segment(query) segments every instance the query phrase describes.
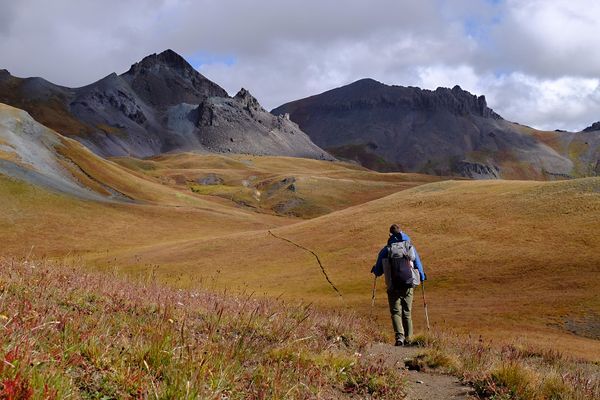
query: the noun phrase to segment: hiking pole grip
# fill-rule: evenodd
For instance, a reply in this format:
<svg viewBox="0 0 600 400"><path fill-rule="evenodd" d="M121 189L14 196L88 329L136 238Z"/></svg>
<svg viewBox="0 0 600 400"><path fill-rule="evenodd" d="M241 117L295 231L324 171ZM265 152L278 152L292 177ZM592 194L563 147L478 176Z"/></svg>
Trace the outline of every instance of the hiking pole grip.
<svg viewBox="0 0 600 400"><path fill-rule="evenodd" d="M425 285L423 280L421 287L422 287L422 291L424 307L425 316L426 318L427 330L430 331L430 326L428 314L428 310L425 295L425 291L424 287Z"/></svg>

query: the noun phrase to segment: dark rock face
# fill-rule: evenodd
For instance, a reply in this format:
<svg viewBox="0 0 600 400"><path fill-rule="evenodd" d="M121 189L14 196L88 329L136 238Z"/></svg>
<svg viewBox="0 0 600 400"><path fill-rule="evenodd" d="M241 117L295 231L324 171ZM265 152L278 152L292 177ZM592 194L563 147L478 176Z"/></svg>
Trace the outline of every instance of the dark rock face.
<svg viewBox="0 0 600 400"><path fill-rule="evenodd" d="M496 166L491 166L478 163L474 162L463 161L459 161L456 166L456 171L458 172L463 176L472 178L477 179L496 179L500 178L499 173L499 168Z"/></svg>
<svg viewBox="0 0 600 400"><path fill-rule="evenodd" d="M321 147L341 158L356 161L368 167L384 171L390 170L485 178L553 179L543 172L549 170L562 174L573 175L574 161L568 153L560 153L564 147L555 145L549 133L539 133L531 128L507 121L488 107L484 96L476 96L456 86L452 88L439 88L433 91L412 87L389 86L370 79L363 80L317 95L285 104L273 110L273 115L286 114ZM554 133L557 141L566 145L572 141L579 142L581 138L570 134ZM591 159L596 148L595 143L590 150ZM587 174L583 170L574 175Z"/></svg>
<svg viewBox="0 0 600 400"><path fill-rule="evenodd" d="M183 58L170 49L159 54L153 54L134 64L122 75L112 74L90 85L74 89L57 86L40 78L20 79L12 76L6 71L0 71L0 101L26 110L43 124L83 143L96 153L105 156L130 155L144 157L172 151L227 152L333 159L330 155L318 147L291 121L276 117L267 112L249 92L243 89L232 99L225 90L199 73Z"/></svg>
<svg viewBox="0 0 600 400"><path fill-rule="evenodd" d="M591 125L582 130L584 131L582 132L589 132L596 131L600 131L600 121L596 121L598 122L595 122Z"/></svg>
<svg viewBox="0 0 600 400"><path fill-rule="evenodd" d="M162 53L149 55L139 62L132 65L130 69L122 75L123 79L128 82L134 91L148 104L161 107L171 106L183 103L198 103L208 96L228 97L226 91L200 74L183 58L171 50L167 50Z"/></svg>

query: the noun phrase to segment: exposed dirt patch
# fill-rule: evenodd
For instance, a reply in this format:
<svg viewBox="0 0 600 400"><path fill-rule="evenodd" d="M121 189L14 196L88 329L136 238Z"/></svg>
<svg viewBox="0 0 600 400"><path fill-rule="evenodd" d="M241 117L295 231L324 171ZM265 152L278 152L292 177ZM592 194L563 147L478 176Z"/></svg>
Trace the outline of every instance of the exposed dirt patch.
<svg viewBox="0 0 600 400"><path fill-rule="evenodd" d="M576 335L593 339L600 340L600 315L596 314L573 318L567 318L564 324L565 329L572 333Z"/></svg>
<svg viewBox="0 0 600 400"><path fill-rule="evenodd" d="M376 357L382 359L385 364L391 368L395 367L403 370L406 375L407 385L407 400L432 400L463 399L475 399L472 388L463 384L458 378L452 376L430 372L424 372L409 370L405 367L405 361L413 358L423 351L423 348L413 347L395 347L391 345L382 343L377 343L368 348L365 353L365 357Z"/></svg>

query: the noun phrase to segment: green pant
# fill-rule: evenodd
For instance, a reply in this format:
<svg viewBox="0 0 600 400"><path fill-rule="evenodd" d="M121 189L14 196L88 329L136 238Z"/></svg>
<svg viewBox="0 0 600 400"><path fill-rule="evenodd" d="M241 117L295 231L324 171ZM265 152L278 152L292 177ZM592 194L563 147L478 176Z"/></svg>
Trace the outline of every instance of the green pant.
<svg viewBox="0 0 600 400"><path fill-rule="evenodd" d="M396 339L405 340L409 340L413 332L411 314L413 295L413 288L409 287L408 288L394 289L388 292L388 299L391 316Z"/></svg>

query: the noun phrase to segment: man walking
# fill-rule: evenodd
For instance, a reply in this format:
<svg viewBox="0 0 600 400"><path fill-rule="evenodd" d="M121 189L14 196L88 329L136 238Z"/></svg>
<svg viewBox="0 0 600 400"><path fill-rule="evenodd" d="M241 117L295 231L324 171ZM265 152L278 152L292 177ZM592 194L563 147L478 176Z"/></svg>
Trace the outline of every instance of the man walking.
<svg viewBox="0 0 600 400"><path fill-rule="evenodd" d="M395 346L411 345L410 339L413 332L411 314L414 287L426 279L420 258L408 235L400 230L398 225L394 224L389 229L390 235L387 246L381 249L376 262L371 271L376 277L385 275L388 299L392 322L395 334Z"/></svg>

